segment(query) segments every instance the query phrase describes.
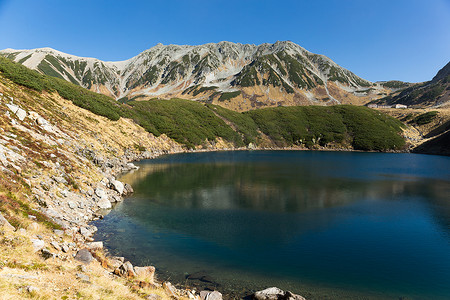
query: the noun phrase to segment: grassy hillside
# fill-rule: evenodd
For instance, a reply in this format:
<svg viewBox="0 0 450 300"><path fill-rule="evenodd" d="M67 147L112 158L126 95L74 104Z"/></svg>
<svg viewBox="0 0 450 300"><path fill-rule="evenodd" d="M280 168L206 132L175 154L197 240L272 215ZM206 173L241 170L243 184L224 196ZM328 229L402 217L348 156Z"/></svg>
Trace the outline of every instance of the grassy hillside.
<svg viewBox="0 0 450 300"><path fill-rule="evenodd" d="M147 130L157 136L165 134L176 141L190 148L200 145L206 141L214 141L218 137L233 143L237 146L244 146L242 140L236 132L221 119L216 116L211 110L196 102L178 99L170 100L134 101L127 103L132 107L122 109L122 116L129 117L133 119Z"/></svg>
<svg viewBox="0 0 450 300"><path fill-rule="evenodd" d="M316 106L296 107L284 107L256 110L245 113L253 119L262 132L268 136L279 146L303 145L309 148L313 148L317 146L344 145L351 145L354 149L382 151L393 149L400 149L406 144L399 134L403 125L397 120L364 107L359 107L344 105L329 107Z"/></svg>
<svg viewBox="0 0 450 300"><path fill-rule="evenodd" d="M57 92L62 97L72 101L76 105L86 109L98 115L104 116L112 120L117 120L120 118L119 111L119 107L116 101L111 98L104 95L92 92L81 87L61 79L40 74L36 71L29 69L4 57L0 57L0 71L2 75L15 83L32 89L39 92L45 91L50 92Z"/></svg>
<svg viewBox="0 0 450 300"><path fill-rule="evenodd" d="M8 59L0 57L0 73L14 82L37 91L56 92L76 105L112 120L117 120L121 117L130 118L156 136L164 134L189 148L194 148L202 145L206 142L214 142L219 137L237 147L245 146L251 143L258 144L269 139L269 145L280 147L299 146L310 148L325 147L339 147L380 151L401 149L406 144L399 134L402 125L399 121L380 113L364 107L346 106L322 107L315 106L301 107L281 107L256 110L242 113L234 112L218 106L201 104L197 102L179 99L142 101L130 101L125 104L120 103L106 96L92 92L58 78L42 75Z"/></svg>

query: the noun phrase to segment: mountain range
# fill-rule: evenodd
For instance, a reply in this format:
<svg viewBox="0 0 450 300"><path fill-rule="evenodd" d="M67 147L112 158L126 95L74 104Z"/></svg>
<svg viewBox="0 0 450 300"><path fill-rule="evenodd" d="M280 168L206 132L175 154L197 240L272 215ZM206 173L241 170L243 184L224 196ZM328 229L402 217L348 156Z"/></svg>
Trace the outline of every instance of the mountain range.
<svg viewBox="0 0 450 300"><path fill-rule="evenodd" d="M373 102L375 103L389 105L402 104L414 107L424 107L443 108L450 107L450 62L440 70L432 80L412 85L404 89L397 91L386 97Z"/></svg>
<svg viewBox="0 0 450 300"><path fill-rule="evenodd" d="M382 82L374 83L361 78L322 55L315 54L290 41L283 41L272 44L251 45L227 42L213 43L196 46L165 45L159 44L128 60L117 62L106 62L93 58L85 58L67 54L50 48L43 48L28 50L19 50L7 49L0 51L0 55L4 56L47 75L61 78L91 90L110 96L123 102L156 98L167 99L177 97L208 102L239 111L251 110L259 107L305 105L357 104L361 105L389 95L406 84L401 82Z"/></svg>

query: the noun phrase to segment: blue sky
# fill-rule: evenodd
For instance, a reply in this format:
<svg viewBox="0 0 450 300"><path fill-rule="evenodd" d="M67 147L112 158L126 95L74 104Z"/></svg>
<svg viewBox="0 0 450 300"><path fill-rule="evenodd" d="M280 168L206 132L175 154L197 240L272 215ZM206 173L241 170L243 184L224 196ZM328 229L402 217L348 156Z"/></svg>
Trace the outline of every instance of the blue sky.
<svg viewBox="0 0 450 300"><path fill-rule="evenodd" d="M364 78L373 81L394 79L413 82L430 80L450 59L450 0L316 0L312 1L218 0L115 1L78 0L0 0L0 48L28 49L42 47L50 47L67 53L113 61L128 59L158 43L195 45L211 42L227 41L253 44L272 43L278 40L290 40L315 53L326 55L337 63Z"/></svg>

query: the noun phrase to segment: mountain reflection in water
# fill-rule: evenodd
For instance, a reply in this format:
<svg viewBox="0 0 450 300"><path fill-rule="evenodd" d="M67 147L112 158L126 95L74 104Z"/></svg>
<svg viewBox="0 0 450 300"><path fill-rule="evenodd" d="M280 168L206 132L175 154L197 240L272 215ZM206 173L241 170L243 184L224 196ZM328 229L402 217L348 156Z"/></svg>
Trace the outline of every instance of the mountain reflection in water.
<svg viewBox="0 0 450 300"><path fill-rule="evenodd" d="M305 152L282 151L184 154L162 157L156 160L140 163L140 170L125 175L120 179L134 186L135 194L120 204L103 220L96 223L99 228L98 236L113 253L127 256L135 263L144 264L153 263L171 277L183 281L183 272L205 271L223 285L229 284L231 289L240 286L260 288L277 283L281 288L304 289L311 299L334 295L338 298L353 298L348 294L339 294L345 290L359 290L368 298L383 298L397 296L428 297L432 289L436 299L445 299L450 293L450 169L450 158L407 154ZM362 296L356 292L354 299ZM322 287L317 292L316 284Z"/></svg>

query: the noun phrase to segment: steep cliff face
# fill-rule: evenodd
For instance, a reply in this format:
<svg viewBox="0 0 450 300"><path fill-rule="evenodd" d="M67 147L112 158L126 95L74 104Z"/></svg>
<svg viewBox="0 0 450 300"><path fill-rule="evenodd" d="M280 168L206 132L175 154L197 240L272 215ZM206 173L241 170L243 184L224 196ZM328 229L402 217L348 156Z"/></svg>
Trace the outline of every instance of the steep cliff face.
<svg viewBox="0 0 450 300"><path fill-rule="evenodd" d="M92 58L83 58L70 55L48 48L28 50L5 49L0 54L44 74L62 78L87 88L125 101L131 99L168 98L177 97L207 101L238 110L247 110L263 106L298 105L316 104L321 105L344 103L363 104L391 91L381 84L374 84L357 76L351 72L341 67L325 56L314 54L294 43L287 41L271 44L251 45L227 42L213 43L198 46L158 45L128 60L120 62L105 62Z"/></svg>

